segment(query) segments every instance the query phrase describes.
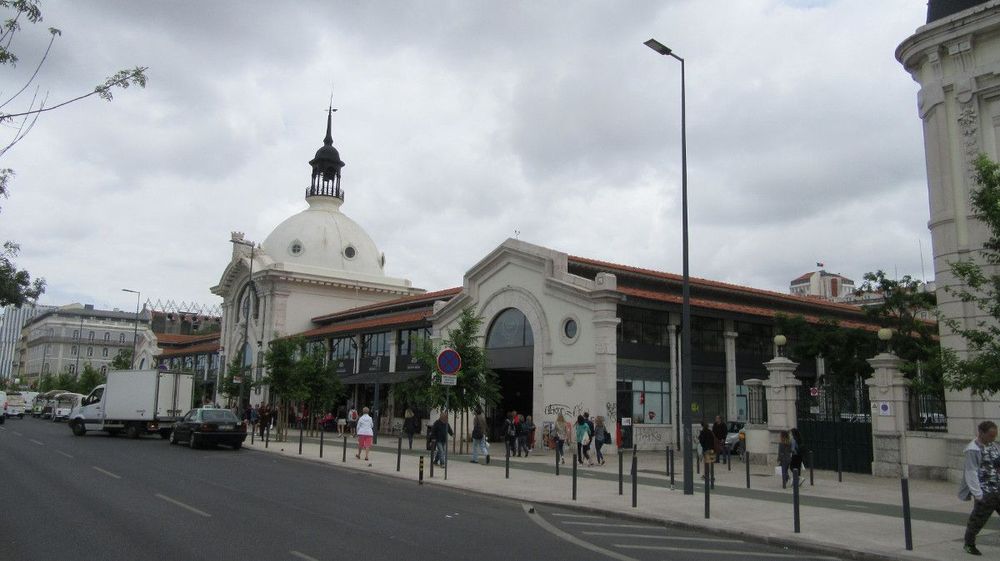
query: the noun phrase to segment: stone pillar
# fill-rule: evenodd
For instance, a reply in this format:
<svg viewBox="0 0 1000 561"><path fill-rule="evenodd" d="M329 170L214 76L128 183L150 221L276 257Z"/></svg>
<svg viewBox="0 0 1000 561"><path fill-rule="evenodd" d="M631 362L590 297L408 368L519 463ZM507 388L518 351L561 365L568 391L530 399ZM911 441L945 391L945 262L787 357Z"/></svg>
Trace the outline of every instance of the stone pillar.
<svg viewBox="0 0 1000 561"><path fill-rule="evenodd" d="M777 450L780 432L797 426L797 408L798 388L801 384L800 380L796 379L794 374L798 364L782 356L776 356L771 361L764 363L769 373L768 379L763 382L767 403L767 428L769 435L767 454L767 465L777 465Z"/></svg>
<svg viewBox="0 0 1000 561"><path fill-rule="evenodd" d="M906 452L906 433L908 421L910 380L906 379L899 369L903 361L893 353L885 352L867 360L874 370L874 376L866 380L872 407L872 422L873 456L872 472L874 476L893 477L908 476L908 462Z"/></svg>
<svg viewBox="0 0 1000 561"><path fill-rule="evenodd" d="M735 345L738 334L734 331L724 331L724 337L726 368L726 421L734 421L737 417L736 394L737 379L736 368L736 350Z"/></svg>

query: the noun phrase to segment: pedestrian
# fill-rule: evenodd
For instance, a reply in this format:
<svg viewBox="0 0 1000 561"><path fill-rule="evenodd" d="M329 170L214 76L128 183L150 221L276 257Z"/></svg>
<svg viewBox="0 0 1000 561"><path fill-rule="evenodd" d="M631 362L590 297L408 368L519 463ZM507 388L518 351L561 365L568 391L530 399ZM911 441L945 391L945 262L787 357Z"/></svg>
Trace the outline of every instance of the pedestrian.
<svg viewBox="0 0 1000 561"><path fill-rule="evenodd" d="M403 430L407 437L409 450L412 450L413 440L415 434L419 432L419 421L411 409L407 408L405 411L404 416Z"/></svg>
<svg viewBox="0 0 1000 561"><path fill-rule="evenodd" d="M532 417L530 415L525 418L524 416L520 416L519 420L518 437L518 451L517 455L521 457L521 452L523 451L525 457L528 457L530 450L528 444L529 437L535 429L534 423L531 421Z"/></svg>
<svg viewBox="0 0 1000 561"><path fill-rule="evenodd" d="M486 436L485 432L486 426L486 421L481 410L477 409L473 418L472 439L471 453L472 453L471 463L478 463L479 454L488 455L488 451L486 447Z"/></svg>
<svg viewBox="0 0 1000 561"><path fill-rule="evenodd" d="M610 443L611 437L605 425L605 420L603 416L597 416L595 420L594 435L595 451L598 465L604 465L605 463L604 456L602 452L602 448L606 443Z"/></svg>
<svg viewBox="0 0 1000 561"><path fill-rule="evenodd" d="M442 411L438 420L433 423L431 430L436 447L433 461L444 468L447 461L447 444L449 435L455 435L448 422L448 412Z"/></svg>
<svg viewBox="0 0 1000 561"><path fill-rule="evenodd" d="M356 408L352 405L348 414L348 419L347 426L349 430L352 435L356 434L356 430L359 417Z"/></svg>
<svg viewBox="0 0 1000 561"><path fill-rule="evenodd" d="M709 464L714 463L715 457L716 439L714 434L707 423L702 423L700 432L698 436L698 441L702 451L702 462L705 468L705 471L702 478L707 480L709 469Z"/></svg>
<svg viewBox="0 0 1000 561"><path fill-rule="evenodd" d="M801 474L804 466L803 459L806 453L806 449L800 432L796 427L789 430L791 440L792 452L789 466L793 471ZM800 475L799 480L800 487L804 484L805 480Z"/></svg>
<svg viewBox="0 0 1000 561"><path fill-rule="evenodd" d="M964 458L963 474L958 497L964 501L973 500L973 508L967 523L964 539L964 552L974 555L983 555L976 547L976 537L994 511L1000 514L1000 449L996 442L998 430L996 423L989 421L983 421L978 426L978 435L964 448Z"/></svg>
<svg viewBox="0 0 1000 561"><path fill-rule="evenodd" d="M565 464L565 446L570 438L570 425L565 419L563 413L559 413L556 418L555 424L553 428L553 435L556 445L556 452L559 463Z"/></svg>
<svg viewBox="0 0 1000 561"><path fill-rule="evenodd" d="M372 445L374 433L374 423L372 418L369 414L369 407L363 407L362 414L357 420L356 427L356 433L358 440L358 451L356 458L361 459L361 451L363 450L365 455L364 459L370 468L372 464L369 459L369 451Z"/></svg>
<svg viewBox="0 0 1000 561"><path fill-rule="evenodd" d="M260 420L257 428L258 428L261 440L265 438L265 433L266 429L269 425L271 420L271 413L269 405L265 405L261 409L260 416Z"/></svg>
<svg viewBox="0 0 1000 561"><path fill-rule="evenodd" d="M785 488L789 479L789 469L792 453L792 449L790 433L786 429L779 432L778 455L777 460L781 470L782 488Z"/></svg>
<svg viewBox="0 0 1000 561"><path fill-rule="evenodd" d="M342 405L337 408L337 429L338 435L344 435L346 430L347 422L347 411L346 406Z"/></svg>
<svg viewBox="0 0 1000 561"><path fill-rule="evenodd" d="M592 427L588 422L583 415L578 415L575 432L578 454L578 461L580 465L584 464L584 458L586 458L588 466L593 466L594 463L589 454L590 447L593 436L593 431Z"/></svg>
<svg viewBox="0 0 1000 561"><path fill-rule="evenodd" d="M722 454L728 433L728 429L726 424L720 415L717 415L711 428L716 440L716 450L715 448L716 455L715 462L718 463Z"/></svg>
<svg viewBox="0 0 1000 561"><path fill-rule="evenodd" d="M506 451L508 456L513 456L516 452L516 447L517 425L515 422L515 411L509 411L505 420L503 429L506 442Z"/></svg>

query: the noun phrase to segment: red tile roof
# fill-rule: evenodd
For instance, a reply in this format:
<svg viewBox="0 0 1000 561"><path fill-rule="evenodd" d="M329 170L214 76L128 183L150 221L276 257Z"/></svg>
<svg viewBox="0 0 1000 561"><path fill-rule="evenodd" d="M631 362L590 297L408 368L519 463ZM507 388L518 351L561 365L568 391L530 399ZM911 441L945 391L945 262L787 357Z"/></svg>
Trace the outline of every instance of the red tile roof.
<svg viewBox="0 0 1000 561"><path fill-rule="evenodd" d="M201 344L178 348L171 348L166 350L158 356L161 358L167 358L179 356L184 356L196 354L213 353L217 352L220 347L220 343L218 337L214 341L206 342Z"/></svg>
<svg viewBox="0 0 1000 561"><path fill-rule="evenodd" d="M372 330L378 328L400 326L424 322L432 313L432 309L427 308L422 310L381 316L373 318L361 319L326 325L311 330L296 334L309 338L346 332Z"/></svg>
<svg viewBox="0 0 1000 561"><path fill-rule="evenodd" d="M207 334L194 334L190 335L163 333L157 333L156 337L159 344L178 345L189 344L202 341L206 341L220 338L220 333L218 332Z"/></svg>
<svg viewBox="0 0 1000 561"><path fill-rule="evenodd" d="M384 302L367 305L325 315L314 317L311 321L315 323L325 323L338 319L372 312L383 311L388 311L397 307L401 307L411 304L418 304L424 302L433 303L433 301L444 299L449 299L462 291L461 287L447 289L410 296Z"/></svg>

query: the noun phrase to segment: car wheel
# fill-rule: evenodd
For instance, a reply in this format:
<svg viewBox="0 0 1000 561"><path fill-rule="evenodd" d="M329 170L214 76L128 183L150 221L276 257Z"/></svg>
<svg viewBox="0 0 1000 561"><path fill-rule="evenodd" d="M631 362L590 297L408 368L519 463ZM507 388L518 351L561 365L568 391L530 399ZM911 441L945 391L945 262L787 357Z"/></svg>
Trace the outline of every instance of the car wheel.
<svg viewBox="0 0 1000 561"><path fill-rule="evenodd" d="M75 436L84 436L86 432L85 426L82 421L77 420L70 423L71 429Z"/></svg>
<svg viewBox="0 0 1000 561"><path fill-rule="evenodd" d="M175 431L171 431L169 435L169 436L168 440L171 445L176 445L178 442Z"/></svg>
<svg viewBox="0 0 1000 561"><path fill-rule="evenodd" d="M189 442L189 447L192 449L196 449L200 447L200 443L197 438L195 433L193 431L190 435Z"/></svg>
<svg viewBox="0 0 1000 561"><path fill-rule="evenodd" d="M137 425L132 424L126 427L126 436L131 439L137 439L140 435L140 431Z"/></svg>

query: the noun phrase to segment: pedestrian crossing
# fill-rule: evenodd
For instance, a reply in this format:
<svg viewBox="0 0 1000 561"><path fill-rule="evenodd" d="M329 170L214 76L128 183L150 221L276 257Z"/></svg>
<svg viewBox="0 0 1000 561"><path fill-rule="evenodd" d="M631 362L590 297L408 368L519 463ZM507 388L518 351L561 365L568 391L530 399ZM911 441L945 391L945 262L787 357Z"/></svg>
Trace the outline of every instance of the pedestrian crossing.
<svg viewBox="0 0 1000 561"><path fill-rule="evenodd" d="M725 537L706 532L669 527L664 525L604 515L575 512L553 508L539 508L536 513L561 534L571 536L574 543L620 561L674 561L695 560L702 561L742 559L761 560L780 560L795 559L811 561L837 561L838 557L796 550L791 548L748 541L732 537Z"/></svg>

